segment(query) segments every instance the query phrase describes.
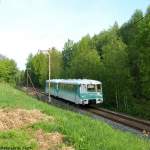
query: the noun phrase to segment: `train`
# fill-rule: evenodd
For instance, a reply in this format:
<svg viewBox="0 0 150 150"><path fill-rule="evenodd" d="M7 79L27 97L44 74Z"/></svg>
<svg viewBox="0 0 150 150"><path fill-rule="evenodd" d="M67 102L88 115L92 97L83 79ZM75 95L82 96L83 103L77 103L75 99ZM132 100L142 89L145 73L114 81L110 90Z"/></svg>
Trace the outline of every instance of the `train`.
<svg viewBox="0 0 150 150"><path fill-rule="evenodd" d="M50 91L50 95L72 102L76 104L80 104L84 105L91 104L98 104L103 102L102 84L100 81L85 79L54 79L50 80L46 80L46 84L45 91L47 95ZM50 89L48 88L50 87ZM49 85L50 83L50 86Z"/></svg>

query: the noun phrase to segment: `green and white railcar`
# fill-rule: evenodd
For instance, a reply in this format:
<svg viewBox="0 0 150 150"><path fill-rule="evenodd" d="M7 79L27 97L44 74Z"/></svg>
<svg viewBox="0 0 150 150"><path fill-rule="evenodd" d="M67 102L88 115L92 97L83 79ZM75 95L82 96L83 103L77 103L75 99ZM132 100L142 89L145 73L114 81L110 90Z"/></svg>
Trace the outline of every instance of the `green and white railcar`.
<svg viewBox="0 0 150 150"><path fill-rule="evenodd" d="M55 79L48 81L47 79L46 84L46 88L45 90L47 94L50 92L50 94L56 97L58 97L72 102L78 104L85 104L96 103L94 104L102 103L103 101L102 87L102 83L100 81L84 79L70 79L66 80L62 79ZM49 81L50 83L50 90L49 87Z"/></svg>

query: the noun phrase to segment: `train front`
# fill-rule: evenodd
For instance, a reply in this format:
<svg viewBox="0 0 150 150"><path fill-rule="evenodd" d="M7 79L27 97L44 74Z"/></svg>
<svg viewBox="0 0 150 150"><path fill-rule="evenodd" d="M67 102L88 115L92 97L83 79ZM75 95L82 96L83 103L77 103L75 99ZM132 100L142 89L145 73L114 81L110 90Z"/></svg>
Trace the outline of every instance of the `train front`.
<svg viewBox="0 0 150 150"><path fill-rule="evenodd" d="M80 96L81 102L83 105L86 104L98 104L103 102L102 86L101 82L97 82L99 83L94 84L96 83L92 84L81 84L80 87Z"/></svg>

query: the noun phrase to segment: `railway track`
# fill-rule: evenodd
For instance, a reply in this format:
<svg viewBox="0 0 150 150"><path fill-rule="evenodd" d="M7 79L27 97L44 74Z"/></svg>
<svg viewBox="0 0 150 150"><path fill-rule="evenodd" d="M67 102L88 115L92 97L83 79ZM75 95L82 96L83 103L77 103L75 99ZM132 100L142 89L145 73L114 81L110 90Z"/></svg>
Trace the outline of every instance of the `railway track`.
<svg viewBox="0 0 150 150"><path fill-rule="evenodd" d="M150 121L148 121L136 118L129 116L119 113L105 109L101 108L98 108L94 106L90 106L92 107L89 107L85 110L89 110L88 111L93 113L104 117L111 120L122 124L133 128L139 130L145 134L146 135L150 135Z"/></svg>
<svg viewBox="0 0 150 150"><path fill-rule="evenodd" d="M95 106L90 106L88 107L79 107L82 109L86 111L108 119L114 122L116 122L135 129L141 131L144 135L149 136L150 134L150 121L143 120L138 118L136 118L126 115L112 111L102 108L99 108ZM44 102L47 102L48 98L48 94L47 96L44 92L42 92L38 89L36 89L36 92L31 88L28 89L29 94L31 94L31 95L39 97L42 100L44 100ZM65 101L62 102L65 103Z"/></svg>

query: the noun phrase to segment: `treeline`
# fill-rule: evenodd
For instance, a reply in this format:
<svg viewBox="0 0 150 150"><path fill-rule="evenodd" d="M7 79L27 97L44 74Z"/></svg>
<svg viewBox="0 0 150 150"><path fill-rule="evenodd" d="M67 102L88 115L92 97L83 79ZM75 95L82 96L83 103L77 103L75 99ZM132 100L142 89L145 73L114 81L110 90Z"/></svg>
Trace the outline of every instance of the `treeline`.
<svg viewBox="0 0 150 150"><path fill-rule="evenodd" d="M8 58L2 55L0 55L0 82L6 82L10 83L14 85L19 84L21 80L21 74L22 74L17 68L17 66L14 60Z"/></svg>
<svg viewBox="0 0 150 150"><path fill-rule="evenodd" d="M80 42L73 42L72 40L68 40L64 45L63 51L61 52L53 48L49 50L51 57L51 78L83 78L100 80L103 84L103 88L104 98L108 104L117 106L121 109L127 109L127 106L131 104L132 106L132 101L135 98L140 100L143 99L150 100L150 8L149 6L145 14L140 10L136 10L128 22L124 23L120 28L116 22L110 29L101 32L98 34L91 37L87 35L81 38ZM48 79L48 55L43 53L38 53L34 56L30 55L27 62L27 67L35 85L44 88L45 84L45 80Z"/></svg>

